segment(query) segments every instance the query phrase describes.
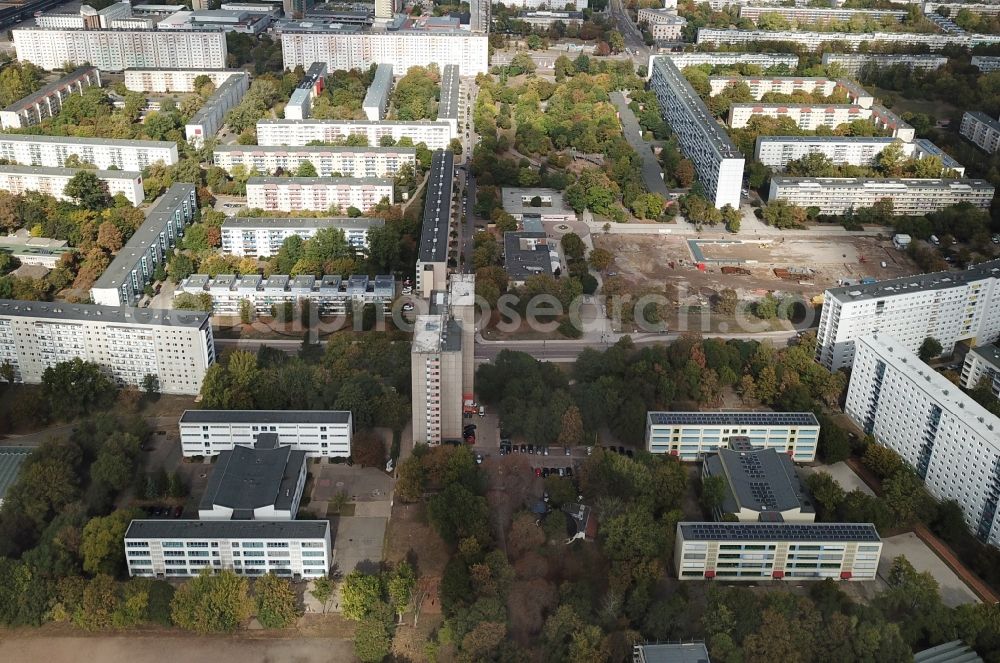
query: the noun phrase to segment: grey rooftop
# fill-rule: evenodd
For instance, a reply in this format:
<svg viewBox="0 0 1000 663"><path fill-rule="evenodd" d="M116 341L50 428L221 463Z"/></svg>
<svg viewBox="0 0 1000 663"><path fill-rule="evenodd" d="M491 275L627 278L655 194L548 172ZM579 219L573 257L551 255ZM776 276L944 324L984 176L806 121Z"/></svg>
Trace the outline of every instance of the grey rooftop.
<svg viewBox="0 0 1000 663"><path fill-rule="evenodd" d="M371 84L366 92L362 105L364 107L372 107L381 106L382 101L388 94L393 82L393 65L389 63L380 63L377 67Z"/></svg>
<svg viewBox="0 0 1000 663"><path fill-rule="evenodd" d="M781 512L798 508L805 512L815 512L798 478L791 459L787 454L779 453L774 449L736 450L728 448L720 448L717 453L708 456L705 461L705 469L709 475L724 477L731 493L725 501L733 503L723 505L723 510L732 513L744 508L755 511L766 511Z"/></svg>
<svg viewBox="0 0 1000 663"><path fill-rule="evenodd" d="M95 170L79 168L45 167L10 164L0 166L0 173L52 176L66 176L71 177L84 170L94 175L100 179L136 179L142 176L140 171L109 170Z"/></svg>
<svg viewBox="0 0 1000 663"><path fill-rule="evenodd" d="M446 262L448 246L448 230L450 225L453 183L454 179L454 154L448 150L436 150L432 156L432 162L427 181L418 260L425 263Z"/></svg>
<svg viewBox="0 0 1000 663"><path fill-rule="evenodd" d="M671 58L667 56L656 56L654 60L654 66L661 66L670 82L670 87L676 97L685 108L686 115L692 122L700 127L702 133L711 144L714 150L723 158L742 158L742 155L724 130L709 111L706 105Z"/></svg>
<svg viewBox="0 0 1000 663"><path fill-rule="evenodd" d="M461 87L458 65L444 65L442 72L440 86L440 99L438 108L437 119L457 119L458 117Z"/></svg>
<svg viewBox="0 0 1000 663"><path fill-rule="evenodd" d="M1000 347L993 345L987 345L974 348L972 348L969 352L976 355L983 361L989 364L999 371L1000 369Z"/></svg>
<svg viewBox="0 0 1000 663"><path fill-rule="evenodd" d="M825 177L797 177L773 176L771 181L777 186L794 186L821 189L827 187L865 189L896 189L900 190L913 189L968 190L974 189L993 190L994 186L985 180L971 179L909 178L847 178Z"/></svg>
<svg viewBox="0 0 1000 663"><path fill-rule="evenodd" d="M416 148L412 147L390 146L317 146L313 145L301 146L270 146L248 145L219 145L214 148L214 153L238 153L265 154L275 153L280 154L296 154L303 153L314 154L347 153L366 155L367 154L416 154Z"/></svg>
<svg viewBox="0 0 1000 663"><path fill-rule="evenodd" d="M777 541L802 542L880 542L880 538L874 525L870 523L743 523L721 522L680 522L677 527L686 541L729 541L752 542Z"/></svg>
<svg viewBox="0 0 1000 663"><path fill-rule="evenodd" d="M253 447L237 445L232 449L221 453L209 480L200 504L200 509L210 510L217 506L234 509L233 518L238 519L249 512L250 518L254 509L271 506L278 510L289 510L294 500L297 482L306 461L304 451L293 451L290 446L277 446L277 434L260 433L258 444Z"/></svg>
<svg viewBox="0 0 1000 663"><path fill-rule="evenodd" d="M836 298L841 301L855 301L878 298L929 290L941 290L956 287L963 287L973 282L991 278L1000 278L1000 259L981 263L960 272L938 272L886 280L867 285L856 285L826 290L826 296Z"/></svg>
<svg viewBox="0 0 1000 663"><path fill-rule="evenodd" d="M11 300L0 300L0 317L21 317L44 318L65 321L83 321L140 325L181 326L199 328L208 323L209 313L195 311L109 306L81 304L70 304L62 302L46 302Z"/></svg>
<svg viewBox="0 0 1000 663"><path fill-rule="evenodd" d="M758 411L718 412L660 412L650 411L646 417L650 425L672 425L683 426L687 425L746 426L819 426L819 422L812 412L780 412Z"/></svg>
<svg viewBox="0 0 1000 663"><path fill-rule="evenodd" d="M340 186L353 187L370 185L375 186L392 186L394 182L392 178L379 178L371 177L357 178L309 177L252 177L247 180L247 185L287 185L310 186Z"/></svg>
<svg viewBox="0 0 1000 663"><path fill-rule="evenodd" d="M275 229L302 228L371 228L384 226L385 222L383 218L353 217L229 217L221 224L221 228L271 228Z"/></svg>
<svg viewBox="0 0 1000 663"><path fill-rule="evenodd" d="M90 137L86 138L69 136L54 136L27 134L1 134L0 142L17 142L63 144L84 145L97 145L101 146L158 148L165 149L176 148L176 142L165 141L131 140Z"/></svg>
<svg viewBox="0 0 1000 663"><path fill-rule="evenodd" d="M229 94L231 89L246 85L243 79L248 79L250 75L244 72L242 75L231 75L213 92L203 105L186 124L191 125L201 124L224 103L224 98Z"/></svg>
<svg viewBox="0 0 1000 663"><path fill-rule="evenodd" d="M329 521L323 520L305 521L215 521L158 519L160 520L132 520L125 535L126 540L168 539L173 540L198 539L214 540L273 539L323 539L329 534Z"/></svg>
<svg viewBox="0 0 1000 663"><path fill-rule="evenodd" d="M50 84L47 85L4 108L4 111L16 112L27 108L31 106L37 101L48 98L58 91L63 89L68 84L73 83L95 72L97 68L90 66L86 66L78 68L71 73Z"/></svg>
<svg viewBox="0 0 1000 663"><path fill-rule="evenodd" d="M348 424L351 420L351 411L315 410L185 410L178 423L182 424Z"/></svg>

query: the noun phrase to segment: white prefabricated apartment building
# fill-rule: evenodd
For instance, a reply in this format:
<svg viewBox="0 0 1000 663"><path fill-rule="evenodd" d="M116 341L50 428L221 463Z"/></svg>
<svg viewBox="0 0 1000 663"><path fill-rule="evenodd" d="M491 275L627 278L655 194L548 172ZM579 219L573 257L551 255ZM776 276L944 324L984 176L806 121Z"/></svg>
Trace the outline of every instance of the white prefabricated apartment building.
<svg viewBox="0 0 1000 663"><path fill-rule="evenodd" d="M215 360L214 340L208 313L194 311L147 309L30 301L0 300L0 363L9 362L14 369L15 381L32 384L40 383L45 369L76 358L96 364L119 384L141 386L147 374L156 377L160 393L198 395L206 370Z"/></svg>
<svg viewBox="0 0 1000 663"><path fill-rule="evenodd" d="M66 185L82 169L12 165L0 166L0 189L16 195L29 191L35 191L52 196L59 200L72 200L64 193ZM141 173L137 171L105 170L87 170L98 178L107 188L108 193L112 196L121 194L134 206L142 205L144 194Z"/></svg>
<svg viewBox="0 0 1000 663"><path fill-rule="evenodd" d="M927 214L965 202L980 209L989 209L994 196L994 186L985 180L963 179L855 178L813 178L772 176L770 183L768 201L782 200L804 208L817 207L825 215L843 215L855 210L871 207L883 200L892 200L894 216L915 216Z"/></svg>
<svg viewBox="0 0 1000 663"><path fill-rule="evenodd" d="M682 461L700 461L707 455L729 445L733 438L746 438L753 448L770 449L789 454L795 462L810 462L815 460L820 424L812 412L755 412L751 411L729 412L651 412L647 413L645 440L647 452L659 454L670 454Z"/></svg>
<svg viewBox="0 0 1000 663"><path fill-rule="evenodd" d="M282 146L254 146L226 145L217 147L213 153L213 162L230 173L236 165L242 165L248 173L255 170L259 174L273 175L280 169L286 173L294 173L304 161L314 166L319 177L391 177L396 175L402 165L416 166L416 149L411 147L383 147L379 146L363 147L311 146L292 147Z"/></svg>
<svg viewBox="0 0 1000 663"><path fill-rule="evenodd" d="M972 389L978 386L980 382L985 380L994 395L1000 397L1000 347L993 345L988 345L970 349L966 356L961 374L962 378L962 386L968 389Z"/></svg>
<svg viewBox="0 0 1000 663"><path fill-rule="evenodd" d="M890 448L914 469L931 495L940 500L954 500L963 508L966 525L980 540L995 546L1000 544L1000 529L997 525L997 507L1000 500L1000 419L982 407L939 373L920 360L906 345L883 333L858 338L844 412L867 434L874 436L877 443Z"/></svg>
<svg viewBox="0 0 1000 663"><path fill-rule="evenodd" d="M253 446L261 433L272 433L278 435L278 445L305 452L308 457L350 457L353 428L352 412L326 410L304 411L202 410L186 410L178 421L183 455L187 457L196 456L212 456L240 445Z"/></svg>
<svg viewBox="0 0 1000 663"><path fill-rule="evenodd" d="M382 178L312 178L286 177L272 178L254 177L247 180L247 208L269 211L325 211L334 208L346 211L351 206L365 213L386 199L391 205L394 201L394 183L392 179Z"/></svg>
<svg viewBox="0 0 1000 663"><path fill-rule="evenodd" d="M291 578L312 578L326 576L332 564L332 553L330 523L326 520L297 520L280 522L245 520L226 521L214 520L133 520L125 534L124 545L129 575L133 577L194 577L207 567L215 572L227 569L240 575L258 576L270 573Z"/></svg>
<svg viewBox="0 0 1000 663"><path fill-rule="evenodd" d="M914 353L929 335L941 343L945 355L950 354L958 341L969 340L976 346L995 342L1000 336L1000 259L973 266L961 272L940 272L826 290L817 336L816 359L830 371L851 367L854 359L855 339L878 332L889 336Z"/></svg>
<svg viewBox="0 0 1000 663"><path fill-rule="evenodd" d="M221 247L223 252L232 255L265 258L277 254L286 238L296 236L304 240L313 237L319 230L331 228L342 231L348 243L361 250L366 250L368 246L368 234L370 229L384 226L384 219L363 217L293 218L240 217L226 219L221 226Z"/></svg>
<svg viewBox="0 0 1000 663"><path fill-rule="evenodd" d="M91 86L101 87L100 71L93 67L81 67L70 74L15 102L0 112L0 125L4 130L22 128L39 124L42 120L55 116L61 109L63 101L74 94L81 94Z"/></svg>
<svg viewBox="0 0 1000 663"><path fill-rule="evenodd" d="M241 69L170 68L129 68L124 71L125 85L128 90L140 92L175 93L188 93L196 91L194 81L201 76L207 76L218 89L228 78L234 75L246 75L245 71Z"/></svg>
<svg viewBox="0 0 1000 663"><path fill-rule="evenodd" d="M257 124L257 134L258 144L264 146L305 146L312 142L341 143L351 136L365 137L368 146L379 146L382 138L387 137L397 142L404 137L410 139L413 145L424 143L429 150L446 149L454 135L451 122L442 120L402 121L336 120L294 120L284 119L280 120L260 120Z"/></svg>
<svg viewBox="0 0 1000 663"><path fill-rule="evenodd" d="M76 155L82 162L91 164L102 170L114 167L120 170L139 171L159 161L171 166L178 162L177 143L165 141L124 140L35 135L0 134L0 158L21 165L56 167L65 167L65 161L71 155Z"/></svg>

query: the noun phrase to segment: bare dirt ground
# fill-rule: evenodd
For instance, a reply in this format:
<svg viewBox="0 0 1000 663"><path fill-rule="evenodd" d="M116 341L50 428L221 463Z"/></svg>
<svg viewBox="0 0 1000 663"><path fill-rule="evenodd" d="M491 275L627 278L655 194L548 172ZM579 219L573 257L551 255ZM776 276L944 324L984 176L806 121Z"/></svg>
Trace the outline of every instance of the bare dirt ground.
<svg viewBox="0 0 1000 663"><path fill-rule="evenodd" d="M678 237L601 234L592 236L595 246L607 249L615 256L614 265L609 269L638 286L651 285L666 285L685 286L689 292L731 288L748 297L771 291L800 294L809 297L820 294L843 278L858 279L871 276L880 280L918 273L918 269L905 254L892 248L891 242L870 237L780 238L768 243L745 242L740 244L700 244L706 259L744 261L742 267L751 271L749 276L722 273L719 266L709 263L705 272L698 270L686 239ZM815 273L800 280L783 280L774 275L773 268L810 267ZM886 268L879 266L884 260Z"/></svg>

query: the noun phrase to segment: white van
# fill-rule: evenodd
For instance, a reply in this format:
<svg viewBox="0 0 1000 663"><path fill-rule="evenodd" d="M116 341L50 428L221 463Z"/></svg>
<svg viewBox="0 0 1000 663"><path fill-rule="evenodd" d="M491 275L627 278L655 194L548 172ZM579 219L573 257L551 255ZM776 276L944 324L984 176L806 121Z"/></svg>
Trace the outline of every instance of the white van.
<svg viewBox="0 0 1000 663"><path fill-rule="evenodd" d="M940 242L936 235L931 235L929 239L931 243L935 245L935 246L939 246Z"/></svg>

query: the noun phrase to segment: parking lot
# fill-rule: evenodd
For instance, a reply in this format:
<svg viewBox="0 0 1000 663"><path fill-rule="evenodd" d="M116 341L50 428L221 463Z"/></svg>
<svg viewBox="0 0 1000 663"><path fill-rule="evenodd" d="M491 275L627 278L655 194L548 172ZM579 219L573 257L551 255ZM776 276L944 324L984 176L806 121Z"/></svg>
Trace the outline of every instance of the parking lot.
<svg viewBox="0 0 1000 663"><path fill-rule="evenodd" d="M981 602L973 592L931 549L912 532L882 539L883 549L877 576L886 581L894 558L902 555L911 563L918 572L929 572L939 584L942 601L948 607Z"/></svg>

